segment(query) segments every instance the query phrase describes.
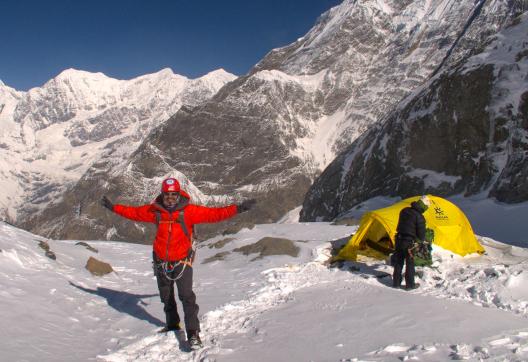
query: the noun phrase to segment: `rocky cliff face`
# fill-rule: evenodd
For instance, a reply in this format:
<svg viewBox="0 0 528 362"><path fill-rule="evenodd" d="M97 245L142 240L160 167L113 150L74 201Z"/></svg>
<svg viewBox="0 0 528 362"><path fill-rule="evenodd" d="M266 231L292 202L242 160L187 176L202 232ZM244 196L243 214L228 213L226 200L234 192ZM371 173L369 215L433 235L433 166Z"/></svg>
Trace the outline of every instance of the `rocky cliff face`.
<svg viewBox="0 0 528 362"><path fill-rule="evenodd" d="M462 193L469 195L485 192L500 201L511 203L528 200L527 168L528 144L528 40L528 16L524 14L514 20L508 28L490 38L485 49L459 64L445 69L398 105L396 111L387 116L385 120L366 133L336 159L315 182L305 200L302 212L302 220L332 219L363 201L378 195L406 197L423 193L429 193L445 196Z"/></svg>
<svg viewBox="0 0 528 362"><path fill-rule="evenodd" d="M100 154L83 172L54 205L47 204L45 213L33 212L31 217L24 217L24 225L39 233L56 237L102 238L146 240L148 232L142 225L135 225L106 214L96 203L104 192L119 202L134 204L148 202L153 198L163 177L171 175L179 178L197 203L218 204L248 197L258 197L258 209L220 226L224 230L247 223L272 221L301 203L312 179L358 137L382 119L403 99L421 86L442 67L452 66L485 46L489 36L503 27L524 3L504 0L472 1L445 0L434 2L423 0L411 1L347 0L323 15L309 33L289 46L273 50L246 75L226 85L207 102L189 105L159 123L159 128L140 129L135 133L142 137L133 153L120 150L123 142L116 138L106 144ZM99 139L99 132L90 126L73 135L76 143ZM65 119L73 112L69 106L56 114ZM118 111L116 118L123 119L127 107Z"/></svg>

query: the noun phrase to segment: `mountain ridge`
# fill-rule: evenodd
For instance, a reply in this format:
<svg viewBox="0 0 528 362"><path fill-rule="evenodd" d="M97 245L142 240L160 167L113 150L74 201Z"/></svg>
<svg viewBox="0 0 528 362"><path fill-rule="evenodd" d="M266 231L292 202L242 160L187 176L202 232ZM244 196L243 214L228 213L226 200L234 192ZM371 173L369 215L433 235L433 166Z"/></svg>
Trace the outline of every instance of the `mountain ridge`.
<svg viewBox="0 0 528 362"><path fill-rule="evenodd" d="M176 74L167 68L155 73L126 80L113 79L100 72L94 73L72 69L67 69L41 87L33 88L27 92L17 92L5 86L0 89L10 93L12 97L2 96L0 103L8 108L9 114L0 113L0 120L7 131L0 135L0 142L7 153L0 161L3 165L0 175L0 183L12 191L0 196L0 209L8 220L15 221L19 213L23 215L37 211L35 204L45 204L61 197L61 193L75 184L91 165L115 152L118 158L125 157L133 151L149 131L167 118L184 104L195 105L212 96L221 86L237 77L222 70L213 71L206 75L192 80ZM46 202L39 196L51 192ZM121 145L115 144L120 139ZM14 160L16 168L12 166Z"/></svg>

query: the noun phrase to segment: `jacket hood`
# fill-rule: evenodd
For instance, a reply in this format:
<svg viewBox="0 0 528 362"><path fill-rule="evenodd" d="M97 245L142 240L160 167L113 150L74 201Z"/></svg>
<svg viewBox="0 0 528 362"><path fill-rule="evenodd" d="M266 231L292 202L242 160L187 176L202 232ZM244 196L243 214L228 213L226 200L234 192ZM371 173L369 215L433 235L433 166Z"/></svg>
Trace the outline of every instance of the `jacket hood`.
<svg viewBox="0 0 528 362"><path fill-rule="evenodd" d="M421 201L415 201L411 203L411 207L420 213L424 214L423 213L427 210L426 209Z"/></svg>

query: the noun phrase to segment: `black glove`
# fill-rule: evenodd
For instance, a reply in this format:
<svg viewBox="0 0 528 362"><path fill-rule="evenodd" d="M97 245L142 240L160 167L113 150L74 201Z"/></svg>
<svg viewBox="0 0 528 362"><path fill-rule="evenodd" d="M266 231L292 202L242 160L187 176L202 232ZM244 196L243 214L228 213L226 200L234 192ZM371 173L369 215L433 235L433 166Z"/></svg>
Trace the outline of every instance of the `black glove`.
<svg viewBox="0 0 528 362"><path fill-rule="evenodd" d="M254 199L248 199L250 200L246 200L241 203L237 205L237 213L242 213L250 210L256 204L256 200Z"/></svg>
<svg viewBox="0 0 528 362"><path fill-rule="evenodd" d="M113 207L114 207L113 203L105 196L103 196L101 200L101 205L106 208L110 210L111 211L113 211Z"/></svg>

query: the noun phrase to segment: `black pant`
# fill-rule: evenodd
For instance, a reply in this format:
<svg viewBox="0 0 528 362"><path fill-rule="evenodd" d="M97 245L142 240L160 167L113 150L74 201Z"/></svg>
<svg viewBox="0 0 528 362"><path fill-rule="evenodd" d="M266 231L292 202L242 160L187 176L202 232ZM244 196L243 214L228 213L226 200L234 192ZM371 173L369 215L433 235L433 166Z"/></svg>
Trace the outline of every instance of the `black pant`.
<svg viewBox="0 0 528 362"><path fill-rule="evenodd" d="M405 282L407 288L411 288L415 285L414 281L415 271L414 259L408 248L397 248L395 252L395 260L393 276L393 287L400 287L402 282L402 273L404 261L406 265L405 276Z"/></svg>
<svg viewBox="0 0 528 362"><path fill-rule="evenodd" d="M196 297L192 289L193 277L193 269L188 265L180 264L171 271L165 274L158 258L154 254L154 269L161 300L164 305L164 311L166 315L166 321L167 327L174 327L179 324L180 318L177 311L177 307L175 299L174 286L174 282L176 282L179 299L182 303L184 314L185 326L187 331L200 331L198 315L199 307L196 303ZM180 277L175 281L168 279L175 278L182 273Z"/></svg>

